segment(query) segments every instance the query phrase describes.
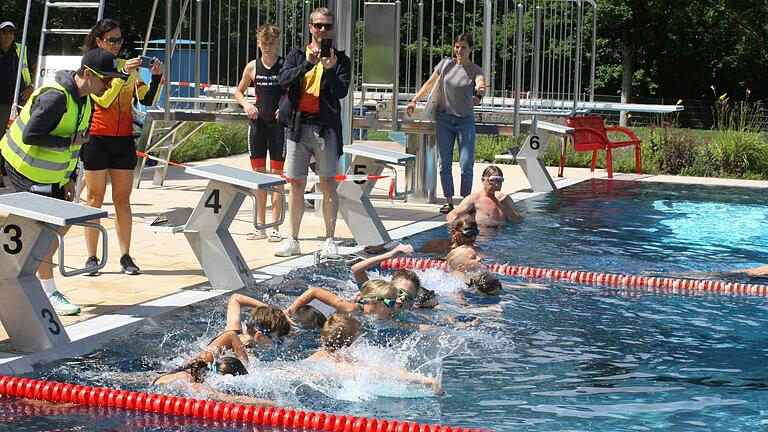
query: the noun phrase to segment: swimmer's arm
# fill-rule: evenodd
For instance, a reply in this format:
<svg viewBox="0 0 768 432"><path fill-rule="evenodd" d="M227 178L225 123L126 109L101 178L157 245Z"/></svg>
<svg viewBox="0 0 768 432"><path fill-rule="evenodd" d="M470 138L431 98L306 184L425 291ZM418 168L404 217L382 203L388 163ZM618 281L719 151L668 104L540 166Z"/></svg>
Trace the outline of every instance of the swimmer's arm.
<svg viewBox="0 0 768 432"><path fill-rule="evenodd" d="M229 299L227 307L226 322L226 330L232 330L242 332L241 310L242 306L257 307L267 306L266 304L247 296L239 294L233 294Z"/></svg>
<svg viewBox="0 0 768 432"><path fill-rule="evenodd" d="M434 394L438 395L443 393L441 383L437 379L423 375L418 373L410 372L406 370L402 369L395 369L394 374L396 379L402 381L406 381L424 385L432 388Z"/></svg>
<svg viewBox="0 0 768 432"><path fill-rule="evenodd" d="M513 200L509 195L497 192L496 196L499 201L499 205L505 215L506 219L518 223L522 222L522 218L520 214L517 210Z"/></svg>
<svg viewBox="0 0 768 432"><path fill-rule="evenodd" d="M232 403L239 403L266 406L279 406L275 401L247 396L233 395L219 391L207 384L193 383L192 386L196 391L205 395L210 398Z"/></svg>
<svg viewBox="0 0 768 432"><path fill-rule="evenodd" d="M449 224L453 222L459 215L464 214L471 213L474 209L474 201L475 199L474 194L470 194L470 195L463 199L460 204L448 213L446 219Z"/></svg>
<svg viewBox="0 0 768 432"><path fill-rule="evenodd" d="M236 358L245 363L249 361L247 352L243 344L238 335L235 331L225 331L211 342L208 346L215 348L218 350L225 351L228 349L232 350ZM213 356L208 350L200 354L200 357L210 363L214 360Z"/></svg>
<svg viewBox="0 0 768 432"><path fill-rule="evenodd" d="M764 265L759 267L748 269L735 271L738 273L745 273L752 276L768 276L768 265Z"/></svg>
<svg viewBox="0 0 768 432"><path fill-rule="evenodd" d="M384 253L367 259L353 265L351 269L357 283L362 283L368 281L367 270L375 266L388 259L390 259L402 254L410 255L414 253L414 249L411 245L403 244L399 244L392 250Z"/></svg>
<svg viewBox="0 0 768 432"><path fill-rule="evenodd" d="M357 304L345 300L325 289L313 287L308 289L295 300L285 311L286 315L290 315L296 311L299 308L308 304L315 299L335 309L339 312L349 313L358 309Z"/></svg>

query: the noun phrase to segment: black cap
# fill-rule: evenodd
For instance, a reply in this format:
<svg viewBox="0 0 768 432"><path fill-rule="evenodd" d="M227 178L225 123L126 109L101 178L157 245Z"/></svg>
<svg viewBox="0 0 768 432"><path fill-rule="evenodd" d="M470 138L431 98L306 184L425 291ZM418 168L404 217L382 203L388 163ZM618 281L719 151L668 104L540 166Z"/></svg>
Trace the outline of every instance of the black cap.
<svg viewBox="0 0 768 432"><path fill-rule="evenodd" d="M81 66L87 68L100 75L107 77L127 79L128 75L118 71L118 60L113 54L106 50L101 48L96 48L84 54L81 61Z"/></svg>

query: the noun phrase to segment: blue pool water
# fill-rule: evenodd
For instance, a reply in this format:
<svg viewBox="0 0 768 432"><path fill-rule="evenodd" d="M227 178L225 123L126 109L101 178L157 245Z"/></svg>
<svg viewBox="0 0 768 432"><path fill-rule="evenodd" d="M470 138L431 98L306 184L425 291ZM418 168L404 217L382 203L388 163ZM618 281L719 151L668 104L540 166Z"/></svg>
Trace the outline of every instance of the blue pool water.
<svg viewBox="0 0 768 432"><path fill-rule="evenodd" d="M440 271L420 272L425 285L441 293L441 309L409 313L402 319L435 324L436 331L416 333L375 322L366 322L367 334L353 348L353 354L372 369L399 366L441 378L446 394L438 397L417 385L399 383L372 373L351 378L335 374L326 367L300 361L318 347L312 334L303 336L278 349L262 352L248 377L218 378L213 383L230 392L271 398L301 409L510 431L641 430L768 430L768 299L706 295L667 295L540 280L502 279L509 287L499 299L490 299L463 292L461 285ZM768 208L763 204L767 190L594 180L521 202L524 224L483 231L479 240L489 261L554 268L748 281L727 271L768 262ZM65 360L41 367L33 377L146 391L159 370L168 370L198 350L223 327L225 299L215 299L173 313L83 358ZM0 399L0 424L12 425L12 430L192 430L239 430L240 426L80 407L49 408ZM299 269L286 279L244 291L284 307L308 285L325 285L350 298L354 293L347 268ZM457 328L440 320L459 316L459 321L482 320L476 327ZM408 239L417 246L446 232L442 228Z"/></svg>

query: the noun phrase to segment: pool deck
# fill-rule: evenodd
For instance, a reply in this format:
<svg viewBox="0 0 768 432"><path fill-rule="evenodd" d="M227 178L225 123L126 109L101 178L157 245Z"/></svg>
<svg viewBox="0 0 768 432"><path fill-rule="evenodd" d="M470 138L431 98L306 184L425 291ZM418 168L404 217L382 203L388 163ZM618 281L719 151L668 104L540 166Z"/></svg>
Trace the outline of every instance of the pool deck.
<svg viewBox="0 0 768 432"><path fill-rule="evenodd" d="M119 273L119 258L114 223L114 212L108 187L104 207L110 216L101 221L109 233L110 251L108 264L97 277L78 276L66 278L55 276L58 288L74 303L82 307L80 316L61 318L73 340L70 355L88 351L106 338L114 336L118 328L128 332L144 319L173 310L177 307L227 293L206 286L207 280L183 234L152 233L145 229L162 212L175 208L196 206L208 180L185 174L182 170L170 167L164 187L153 186L150 180L144 181L141 188L132 193L134 224L131 253L142 270L142 275L130 276ZM300 260L274 257L273 253L279 243L270 243L265 240L247 240L245 235L251 230L248 220L252 216L250 201L246 200L230 228L233 238L258 281L268 278L281 268L283 273L298 265L305 265L322 243L324 235L323 221L310 210L304 216L300 238L302 251L306 256ZM373 203L387 228L397 238L441 224L445 220L437 211L442 204L418 204L396 201L393 206L386 196L388 183L384 181L374 191ZM624 174L615 173L615 180L627 180L760 187L768 187L766 181ZM30 355L25 362L20 362L25 356L9 352L11 347L4 329L0 325L0 373L19 373L30 370L27 365L61 356L62 352ZM500 165L505 175L504 192L513 193L516 201L531 196L530 187L519 165ZM82 266L86 257L83 229L76 227L67 234L66 260L68 266ZM549 167L549 172L560 187L590 178L606 178L606 172L602 169L592 173L587 169L565 168L566 178L556 179L556 167ZM195 166L217 163L249 170L248 155L235 156L190 163ZM352 236L343 219L339 218L336 237L340 240L351 240ZM478 163L475 167L475 190L479 187L481 172L490 164ZM459 176L458 164L454 163L454 178L457 185ZM10 187L0 189L0 194L10 193ZM88 343L79 347L76 342L87 339ZM6 214L0 213L0 222L5 220Z"/></svg>

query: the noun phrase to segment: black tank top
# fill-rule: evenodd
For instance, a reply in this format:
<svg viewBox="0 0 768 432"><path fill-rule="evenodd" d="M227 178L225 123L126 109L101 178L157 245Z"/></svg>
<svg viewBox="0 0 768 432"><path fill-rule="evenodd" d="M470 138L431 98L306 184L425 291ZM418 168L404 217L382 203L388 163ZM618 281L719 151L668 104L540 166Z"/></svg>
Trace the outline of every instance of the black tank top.
<svg viewBox="0 0 768 432"><path fill-rule="evenodd" d="M276 111L278 110L280 99L287 91L279 85L277 76L284 63L284 58L279 57L271 68L266 68L260 59L256 59L256 64L254 81L254 85L256 96L256 101L255 105L259 112L259 117L265 120L270 121L274 120Z"/></svg>

